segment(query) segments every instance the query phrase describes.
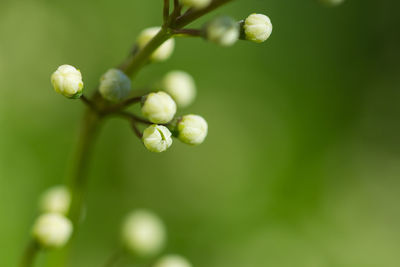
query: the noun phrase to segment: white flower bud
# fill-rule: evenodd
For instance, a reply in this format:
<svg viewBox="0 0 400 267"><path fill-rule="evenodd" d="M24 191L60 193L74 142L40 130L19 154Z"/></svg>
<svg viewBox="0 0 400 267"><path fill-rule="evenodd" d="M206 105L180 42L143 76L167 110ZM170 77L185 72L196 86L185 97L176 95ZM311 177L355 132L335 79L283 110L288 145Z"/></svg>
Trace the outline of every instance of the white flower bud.
<svg viewBox="0 0 400 267"><path fill-rule="evenodd" d="M32 233L34 237L43 247L52 248L58 248L64 246L68 241L72 233L73 227L71 222L67 218L62 215L55 213L47 213L38 217L33 227Z"/></svg>
<svg viewBox="0 0 400 267"><path fill-rule="evenodd" d="M178 134L178 138L183 142L190 145L198 145L202 143L206 137L208 132L208 125L205 119L201 116L195 115L189 114L191 115L186 115L182 117L177 126Z"/></svg>
<svg viewBox="0 0 400 267"><path fill-rule="evenodd" d="M180 0L180 2L184 5L188 7L190 7L194 8L199 9L203 8L207 6L211 3L212 0Z"/></svg>
<svg viewBox="0 0 400 267"><path fill-rule="evenodd" d="M186 259L179 255L167 255L158 260L154 266L155 267L190 267L192 266Z"/></svg>
<svg viewBox="0 0 400 267"><path fill-rule="evenodd" d="M343 0L320 0L321 3L332 6L336 6L341 4L345 1Z"/></svg>
<svg viewBox="0 0 400 267"><path fill-rule="evenodd" d="M169 148L172 144L172 142L171 133L167 127L160 125L153 124L144 130L142 139L145 146L149 151L158 153L163 152Z"/></svg>
<svg viewBox="0 0 400 267"><path fill-rule="evenodd" d="M129 94L131 90L131 82L129 78L125 73L118 69L110 69L101 77L99 90L103 98L107 99L107 100L116 102L125 99Z"/></svg>
<svg viewBox="0 0 400 267"><path fill-rule="evenodd" d="M195 97L196 93L196 88L194 80L191 75L185 72L181 71L171 71L164 76L162 83L162 88L175 100L176 104L180 107L186 107L192 103Z"/></svg>
<svg viewBox="0 0 400 267"><path fill-rule="evenodd" d="M83 85L82 76L79 70L72 66L68 65L62 65L51 75L51 82L56 92L61 94L69 98L78 98L82 95Z"/></svg>
<svg viewBox="0 0 400 267"><path fill-rule="evenodd" d="M261 43L267 40L270 36L272 32L273 27L271 21L268 16L261 14L251 14L251 15L247 17L245 21L243 26L246 39L257 43Z"/></svg>
<svg viewBox="0 0 400 267"><path fill-rule="evenodd" d="M153 213L149 211L145 210L137 210L128 215L124 222L122 229L122 235L123 241L127 249L128 249L133 253L142 256L150 256L158 253L164 246L166 237L166 233L164 225L162 221Z"/></svg>
<svg viewBox="0 0 400 267"><path fill-rule="evenodd" d="M205 33L206 39L212 42L222 46L231 46L238 40L240 33L239 25L236 21L229 17L219 17L214 19L207 24L205 29Z"/></svg>
<svg viewBox="0 0 400 267"><path fill-rule="evenodd" d="M148 94L145 99L142 108L142 114L152 122L155 123L161 123L159 124L167 123L172 120L175 114L177 109L176 104L169 94L164 92L160 92Z"/></svg>
<svg viewBox="0 0 400 267"><path fill-rule="evenodd" d="M71 201L71 198L69 190L64 186L60 185L61 186L55 186L48 189L44 192L40 200L40 209L42 212L49 213L57 213L61 214L66 215L69 210L70 205Z"/></svg>
<svg viewBox="0 0 400 267"><path fill-rule="evenodd" d="M155 61L163 61L169 58L171 55L174 49L175 43L174 39L171 38L166 41L155 50L151 56L151 59ZM143 49L158 33L161 29L160 27L152 27L146 29L141 32L138 38L137 43L140 49Z"/></svg>

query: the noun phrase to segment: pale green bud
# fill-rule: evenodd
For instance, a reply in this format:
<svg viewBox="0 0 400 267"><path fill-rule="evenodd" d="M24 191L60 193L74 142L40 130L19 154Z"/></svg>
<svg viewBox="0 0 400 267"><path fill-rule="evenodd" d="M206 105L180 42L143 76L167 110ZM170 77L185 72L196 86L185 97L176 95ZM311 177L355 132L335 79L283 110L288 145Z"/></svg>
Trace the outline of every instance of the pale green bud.
<svg viewBox="0 0 400 267"><path fill-rule="evenodd" d="M55 186L50 188L45 191L41 197L40 202L40 208L41 212L50 213L57 213L61 214L66 215L69 210L71 201L71 198L69 190L65 186L59 185L61 186Z"/></svg>
<svg viewBox="0 0 400 267"><path fill-rule="evenodd" d="M142 256L151 256L159 253L164 246L166 238L166 232L165 227L163 223L160 218L151 211L143 210L138 210L129 214L126 218L123 224L122 231L122 237L124 244L129 251L135 254Z"/></svg>
<svg viewBox="0 0 400 267"><path fill-rule="evenodd" d="M166 151L172 144L172 142L171 133L167 127L160 125L153 124L145 129L143 133L142 139L145 146L149 151L158 153Z"/></svg>
<svg viewBox="0 0 400 267"><path fill-rule="evenodd" d="M186 6L189 7L197 9L199 9L203 8L207 6L211 3L212 0L180 0L181 3Z"/></svg>
<svg viewBox="0 0 400 267"><path fill-rule="evenodd" d="M159 91L161 92L151 93L146 96L144 102L142 106L142 114L152 122L155 123L161 123L159 124L167 123L172 120L175 114L177 109L176 104L169 94Z"/></svg>
<svg viewBox="0 0 400 267"><path fill-rule="evenodd" d="M74 67L70 65L62 65L51 75L51 82L56 92L61 94L69 98L78 98L82 95L83 85L82 76L79 70Z"/></svg>
<svg viewBox="0 0 400 267"><path fill-rule="evenodd" d="M267 40L270 36L272 32L273 27L271 21L268 16L261 14L251 14L251 15L247 17L245 21L243 26L246 39L257 43L261 43Z"/></svg>
<svg viewBox="0 0 400 267"><path fill-rule="evenodd" d="M186 115L181 118L178 122L177 127L178 134L178 138L183 142L190 145L198 145L202 143L206 137L208 132L208 125L205 119L201 116L195 115L189 114L191 115Z"/></svg>
<svg viewBox="0 0 400 267"><path fill-rule="evenodd" d="M179 255L166 255L157 261L154 267L192 267L192 266L188 260Z"/></svg>
<svg viewBox="0 0 400 267"><path fill-rule="evenodd" d="M68 241L72 233L73 227L71 222L64 216L60 214L56 213L47 213L38 217L33 227L32 233L34 237L38 242L42 246L48 248L59 248L64 246Z"/></svg>
<svg viewBox="0 0 400 267"><path fill-rule="evenodd" d="M345 1L343 0L320 0L321 3L332 6L336 6L341 4Z"/></svg>
<svg viewBox="0 0 400 267"><path fill-rule="evenodd" d="M163 90L167 92L175 101L179 107L186 107L192 103L196 95L196 88L194 80L191 75L185 72L181 71L171 71L165 75L162 82L162 86Z"/></svg>
<svg viewBox="0 0 400 267"><path fill-rule="evenodd" d="M171 38L166 41L155 50L151 56L152 61L163 61L169 58L171 55L174 49L175 43L174 39ZM160 27L153 27L145 29L141 32L138 38L137 43L139 47L139 49L143 49L158 33L161 29Z"/></svg>
<svg viewBox="0 0 400 267"><path fill-rule="evenodd" d="M116 102L125 99L130 94L131 88L131 82L129 78L125 73L118 69L110 69L101 77L99 90L103 98L107 99L107 100Z"/></svg>
<svg viewBox="0 0 400 267"><path fill-rule="evenodd" d="M229 17L218 17L206 24L205 29L205 36L208 41L215 43L222 46L232 46L238 39L240 34L240 30L239 25L236 21Z"/></svg>

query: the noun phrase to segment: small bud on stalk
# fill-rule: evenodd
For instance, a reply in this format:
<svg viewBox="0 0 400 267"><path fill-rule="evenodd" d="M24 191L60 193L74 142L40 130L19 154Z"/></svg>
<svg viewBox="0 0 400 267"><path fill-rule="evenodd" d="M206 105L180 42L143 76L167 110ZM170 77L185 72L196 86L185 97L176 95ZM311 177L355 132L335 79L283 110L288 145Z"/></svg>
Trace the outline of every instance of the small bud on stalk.
<svg viewBox="0 0 400 267"><path fill-rule="evenodd" d="M180 0L181 3L186 6L192 8L199 9L203 8L207 6L211 3L212 0Z"/></svg>
<svg viewBox="0 0 400 267"><path fill-rule="evenodd" d="M273 27L271 21L268 16L261 14L250 14L252 15L248 16L244 22L243 29L245 34L245 38L250 41L256 42L257 43L261 43L267 40L270 36L272 32Z"/></svg>
<svg viewBox="0 0 400 267"><path fill-rule="evenodd" d="M126 98L129 94L131 90L131 82L129 78L125 73L118 69L110 69L101 77L100 82L99 90L103 98L107 99L107 100L115 102L120 101Z"/></svg>
<svg viewBox="0 0 400 267"><path fill-rule="evenodd" d="M61 94L69 98L78 98L82 95L83 85L82 76L79 70L74 67L70 65L62 65L51 75L51 82L56 92Z"/></svg>
<svg viewBox="0 0 400 267"><path fill-rule="evenodd" d="M158 260L154 266L155 267L189 267L193 266L189 263L189 261L179 255L167 255Z"/></svg>
<svg viewBox="0 0 400 267"><path fill-rule="evenodd" d="M158 153L166 151L172 144L172 140L171 135L172 135L168 128L164 126L155 124L150 126L144 130L142 139L145 146L149 151Z"/></svg>
<svg viewBox="0 0 400 267"><path fill-rule="evenodd" d="M189 114L191 115L186 115L181 118L178 122L177 126L178 138L183 142L190 145L198 145L202 143L206 137L208 132L208 125L205 119L201 116L195 115Z"/></svg>
<svg viewBox="0 0 400 267"><path fill-rule="evenodd" d="M181 71L171 71L165 75L162 82L162 86L163 90L167 92L175 101L178 106L183 108L186 107L192 103L196 95L196 88L194 80L191 75L185 72Z"/></svg>
<svg viewBox="0 0 400 267"><path fill-rule="evenodd" d="M223 17L219 17L214 19L206 24L204 30L205 38L209 41L217 44L223 46L231 46L236 43L239 37L240 33L239 24L235 20L230 17L225 16Z"/></svg>
<svg viewBox="0 0 400 267"><path fill-rule="evenodd" d="M174 49L175 43L174 39L171 38L166 41L159 47L155 50L151 56L152 61L164 61L170 57ZM137 43L139 47L139 49L143 49L158 33L161 29L160 27L153 27L145 29L141 32L138 38Z"/></svg>
<svg viewBox="0 0 400 267"><path fill-rule="evenodd" d="M58 213L64 215L66 215L69 210L71 199L70 193L67 187L61 185L59 186L55 186L48 189L44 192L40 200L40 209L42 212L51 213Z"/></svg>
<svg viewBox="0 0 400 267"><path fill-rule="evenodd" d="M148 94L144 99L144 102L142 106L142 114L147 118L153 123L161 123L159 124L167 123L172 120L175 114L177 109L176 104L169 94L164 92L160 92Z"/></svg>
<svg viewBox="0 0 400 267"><path fill-rule="evenodd" d="M128 250L133 253L142 256L151 256L160 252L164 245L166 237L165 228L163 223L158 217L158 216L151 212L146 210L137 210L128 215L124 222L122 230L122 237L125 245Z"/></svg>
<svg viewBox="0 0 400 267"><path fill-rule="evenodd" d="M55 213L47 213L38 217L33 227L32 233L34 237L38 242L42 246L48 248L59 248L64 246L68 241L72 233L73 228L72 224L65 216Z"/></svg>

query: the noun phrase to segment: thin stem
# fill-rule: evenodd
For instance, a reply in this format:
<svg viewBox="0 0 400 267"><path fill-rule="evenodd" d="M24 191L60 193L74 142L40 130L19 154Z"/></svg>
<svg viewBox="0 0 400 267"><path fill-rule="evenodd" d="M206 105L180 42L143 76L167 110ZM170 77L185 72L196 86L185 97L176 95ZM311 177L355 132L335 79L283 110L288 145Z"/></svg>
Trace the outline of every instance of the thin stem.
<svg viewBox="0 0 400 267"><path fill-rule="evenodd" d="M139 139L141 139L143 135L139 129L136 124L136 121L132 120L131 123L131 125L132 129Z"/></svg>
<svg viewBox="0 0 400 267"><path fill-rule="evenodd" d="M86 96L82 95L81 94L80 100L81 98L82 102L90 108L94 110L97 110L97 108L95 104L92 100L89 100Z"/></svg>
<svg viewBox="0 0 400 267"><path fill-rule="evenodd" d="M176 35L186 37L201 37L203 35L201 30L197 29L176 29L178 30L173 30L173 34Z"/></svg>
<svg viewBox="0 0 400 267"><path fill-rule="evenodd" d="M123 253L123 250L121 249L116 250L109 258L108 258L106 262L103 266L106 267L111 267L115 265L118 261L119 260L120 260Z"/></svg>
<svg viewBox="0 0 400 267"><path fill-rule="evenodd" d="M137 96L139 97L135 97L129 98L106 109L106 113L110 113L118 111L131 105L137 103L141 102L143 96Z"/></svg>
<svg viewBox="0 0 400 267"><path fill-rule="evenodd" d="M138 122L144 124L150 125L153 124L152 122L148 121L145 119L139 117L131 113L123 111L117 113L115 114L128 119L131 121Z"/></svg>
<svg viewBox="0 0 400 267"><path fill-rule="evenodd" d="M28 244L25 250L20 263L20 267L29 267L33 266L34 260L36 256L40 249L40 247L38 243L33 240L31 240Z"/></svg>
<svg viewBox="0 0 400 267"><path fill-rule="evenodd" d="M169 0L164 0L163 16L163 19L164 23L167 22L169 16L170 2Z"/></svg>

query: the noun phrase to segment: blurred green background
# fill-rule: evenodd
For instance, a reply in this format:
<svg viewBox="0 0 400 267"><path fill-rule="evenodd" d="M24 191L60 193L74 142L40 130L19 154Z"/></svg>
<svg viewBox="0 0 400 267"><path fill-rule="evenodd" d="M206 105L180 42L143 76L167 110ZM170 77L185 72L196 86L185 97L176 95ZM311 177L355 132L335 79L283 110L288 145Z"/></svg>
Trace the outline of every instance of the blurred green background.
<svg viewBox="0 0 400 267"><path fill-rule="evenodd" d="M161 215L168 228L168 246L164 251L183 254L197 267L277 266L282 267L330 267L399 266L400 262L400 104L400 21L398 0L350 0L337 8L326 8L314 0L238 0L201 20L198 25L217 14L228 14L240 20L253 12L265 13L271 17L274 27L272 37L262 45L242 41L231 48L222 48L194 38L178 39L173 59L146 67L133 84L136 88L155 82L170 69L185 69L195 77L199 91L196 103L181 113L199 113L209 121L209 137L203 145L193 148L176 141L169 151L160 155L148 152L134 135L125 121L114 118L106 123L98 141L91 166L86 220L77 237L70 266L78 267L101 266L118 245L121 220L133 208L149 208ZM61 64L71 64L82 69L87 92L95 86L101 74L124 58L141 29L161 24L162 1L116 0L79 1L21 0L0 0L0 213L0 266L16 266L29 235L30 228L37 213L36 202L42 191L65 180L83 109L82 103L65 99L54 92L49 82L51 73ZM39 266L51 266L51 255L41 254ZM119 266L135 266L130 259L124 259Z"/></svg>

